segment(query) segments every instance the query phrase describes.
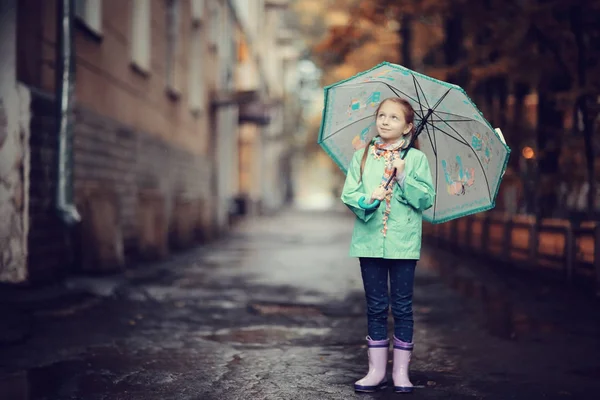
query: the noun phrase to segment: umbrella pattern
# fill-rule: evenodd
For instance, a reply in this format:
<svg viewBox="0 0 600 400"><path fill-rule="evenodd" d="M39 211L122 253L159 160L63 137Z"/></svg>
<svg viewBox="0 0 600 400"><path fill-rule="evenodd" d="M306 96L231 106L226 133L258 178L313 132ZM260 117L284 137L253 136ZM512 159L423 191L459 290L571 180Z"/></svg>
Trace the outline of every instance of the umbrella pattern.
<svg viewBox="0 0 600 400"><path fill-rule="evenodd" d="M411 104L415 112L417 147L427 155L437 193L434 206L424 212L423 217L429 222L438 223L493 208L503 174L506 168L510 151L499 131L495 131L466 93L461 87L435 79L395 64L385 62L369 70L325 88L325 103L318 142L345 173L355 151L366 146L377 133L374 114L380 102L390 97L401 97Z"/></svg>

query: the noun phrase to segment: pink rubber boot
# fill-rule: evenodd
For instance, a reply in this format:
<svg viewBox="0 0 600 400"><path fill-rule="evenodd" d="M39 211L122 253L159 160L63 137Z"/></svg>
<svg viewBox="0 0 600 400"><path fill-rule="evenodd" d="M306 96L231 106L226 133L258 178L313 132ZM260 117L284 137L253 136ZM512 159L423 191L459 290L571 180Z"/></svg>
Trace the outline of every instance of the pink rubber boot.
<svg viewBox="0 0 600 400"><path fill-rule="evenodd" d="M378 341L374 341L367 335L369 366L369 370L366 376L355 383L355 391L360 392L373 392L387 388L387 380L386 371L389 347L389 339Z"/></svg>
<svg viewBox="0 0 600 400"><path fill-rule="evenodd" d="M408 374L410 360L414 344L401 341L394 336L393 365L393 370L392 375L394 386L394 391L397 393L411 393L413 390L413 384L410 382Z"/></svg>

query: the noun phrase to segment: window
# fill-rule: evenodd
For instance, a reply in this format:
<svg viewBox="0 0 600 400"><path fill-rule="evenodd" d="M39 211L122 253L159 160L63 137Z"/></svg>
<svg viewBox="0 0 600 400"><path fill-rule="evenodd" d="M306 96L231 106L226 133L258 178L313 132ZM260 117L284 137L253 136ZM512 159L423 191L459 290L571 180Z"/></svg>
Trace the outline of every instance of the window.
<svg viewBox="0 0 600 400"><path fill-rule="evenodd" d="M189 105L192 112L197 115L203 112L205 107L205 87L204 83L205 79L204 74L204 58L203 49L204 43L202 39L202 25L193 27L190 42L190 53L189 84Z"/></svg>
<svg viewBox="0 0 600 400"><path fill-rule="evenodd" d="M239 16L242 21L243 26L248 28L251 22L250 17L250 10L251 6L249 1L245 0L234 0L234 6L236 10L236 12Z"/></svg>
<svg viewBox="0 0 600 400"><path fill-rule="evenodd" d="M209 30L208 39L209 43L212 48L216 48L218 44L220 31L221 27L221 6L219 0L209 0Z"/></svg>
<svg viewBox="0 0 600 400"><path fill-rule="evenodd" d="M166 74L167 90L170 95L175 97L179 96L178 73L178 66L180 43L180 37L179 32L181 24L180 23L180 0L167 0L167 8L166 19L167 17L166 31L167 35L166 40Z"/></svg>
<svg viewBox="0 0 600 400"><path fill-rule="evenodd" d="M132 23L131 52L132 64L136 70L145 73L150 73L151 39L151 1L147 0L132 0Z"/></svg>
<svg viewBox="0 0 600 400"><path fill-rule="evenodd" d="M204 0L192 0L192 22L195 24L199 23L203 20L204 16L204 12L205 2Z"/></svg>
<svg viewBox="0 0 600 400"><path fill-rule="evenodd" d="M78 21L93 34L98 36L102 36L102 0L75 0L75 15Z"/></svg>
<svg viewBox="0 0 600 400"><path fill-rule="evenodd" d="M220 88L227 90L232 89L234 84L233 77L233 71L237 54L237 43L235 37L235 31L236 27L234 26L231 13L229 9L225 9L221 14L221 30L219 34L219 40L217 44L219 57L219 67L221 71Z"/></svg>

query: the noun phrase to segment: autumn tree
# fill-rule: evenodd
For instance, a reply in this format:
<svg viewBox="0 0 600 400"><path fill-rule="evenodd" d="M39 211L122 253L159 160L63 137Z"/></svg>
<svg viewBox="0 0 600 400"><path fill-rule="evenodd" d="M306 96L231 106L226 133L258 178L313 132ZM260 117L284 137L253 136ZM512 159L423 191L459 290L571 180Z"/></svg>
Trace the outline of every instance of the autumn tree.
<svg viewBox="0 0 600 400"><path fill-rule="evenodd" d="M374 39L371 27L395 25L398 38L397 52L389 52L386 59L463 86L486 111L486 115L495 126L507 127L507 139L513 148L519 150L525 138L526 124L523 112L525 95L537 93L537 122L532 135L537 147L537 163L540 174L555 180L561 172L559 161L565 153L572 152L567 141L569 124L564 123L574 119L573 128L583 139L586 156L586 175L589 186L588 211L593 211L594 163L596 157L593 144L594 122L598 113L597 99L600 92L600 74L598 68L600 30L597 23L600 18L600 0L408 0L400 2L393 0L365 0L352 2L348 24L330 29L324 39L314 47L315 54L325 68L347 63L352 54L369 45ZM513 112L507 113L509 96L514 99ZM518 161L518 152L510 161Z"/></svg>

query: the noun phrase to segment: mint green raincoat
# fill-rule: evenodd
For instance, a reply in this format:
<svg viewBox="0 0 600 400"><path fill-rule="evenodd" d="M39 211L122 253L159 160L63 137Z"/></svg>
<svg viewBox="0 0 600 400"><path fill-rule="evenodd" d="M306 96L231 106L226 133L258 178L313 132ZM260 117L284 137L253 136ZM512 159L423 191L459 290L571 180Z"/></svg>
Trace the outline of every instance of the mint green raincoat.
<svg viewBox="0 0 600 400"><path fill-rule="evenodd" d="M355 153L349 167L341 198L344 203L351 209L356 216L350 251L350 257L364 257L398 259L420 259L422 228L422 212L433 205L435 193L428 161L424 153L412 147L407 153L405 159L405 179L402 187L394 181L392 185L394 186L388 225L387 236L383 236L383 216L387 202L383 201L377 209L369 211L362 209L357 203L363 195L368 203L372 193L381 183L385 165L385 158L376 159L371 155L367 156L362 182L360 182L360 164L364 150L360 150Z"/></svg>

